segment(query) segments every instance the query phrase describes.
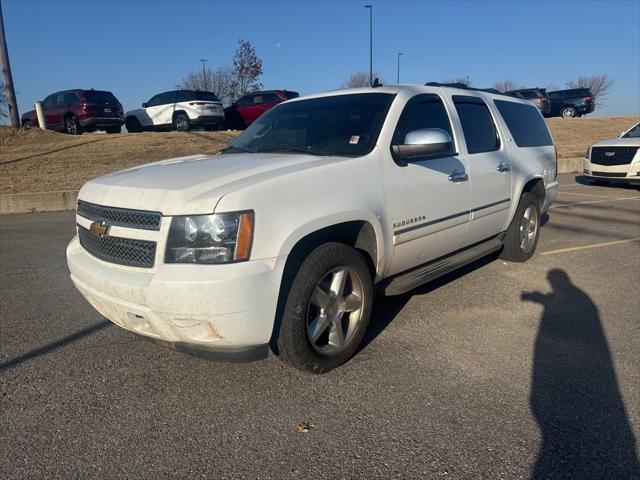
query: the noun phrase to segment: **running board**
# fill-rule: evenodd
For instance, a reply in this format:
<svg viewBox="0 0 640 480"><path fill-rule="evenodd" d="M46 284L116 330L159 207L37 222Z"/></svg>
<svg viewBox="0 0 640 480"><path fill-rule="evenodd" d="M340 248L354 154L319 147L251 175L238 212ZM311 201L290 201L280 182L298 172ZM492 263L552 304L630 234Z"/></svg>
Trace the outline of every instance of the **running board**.
<svg viewBox="0 0 640 480"><path fill-rule="evenodd" d="M378 285L377 293L382 295L389 296L403 294L421 285L431 281L487 255L501 249L503 245L502 241L504 234L492 238L426 264L417 267L384 280Z"/></svg>

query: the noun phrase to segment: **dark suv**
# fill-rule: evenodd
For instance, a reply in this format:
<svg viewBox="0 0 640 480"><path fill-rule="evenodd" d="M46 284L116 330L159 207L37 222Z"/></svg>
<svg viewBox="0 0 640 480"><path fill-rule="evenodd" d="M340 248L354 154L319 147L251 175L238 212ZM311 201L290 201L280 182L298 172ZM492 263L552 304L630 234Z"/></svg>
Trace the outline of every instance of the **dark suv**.
<svg viewBox="0 0 640 480"><path fill-rule="evenodd" d="M585 88L561 90L549 92L551 103L551 111L549 116L560 116L566 118L578 117L593 112L595 108L595 100L591 91Z"/></svg>
<svg viewBox="0 0 640 480"><path fill-rule="evenodd" d="M242 97L229 107L225 109L225 122L228 128L241 129L245 128L252 123L261 115L279 103L299 96L298 92L283 90L271 90L267 91L253 92Z"/></svg>
<svg viewBox="0 0 640 480"><path fill-rule="evenodd" d="M538 108L543 115L548 115L551 111L551 101L546 89L542 88L528 88L524 89L521 89L505 92L505 94L524 99L529 101L538 107Z"/></svg>
<svg viewBox="0 0 640 480"><path fill-rule="evenodd" d="M42 106L47 129L64 132L71 134L80 134L84 132L91 132L97 130L104 130L108 133L119 133L124 122L123 108L121 104L112 93L107 91L74 89L54 93L46 97L42 102ZM23 128L29 128L39 126L35 109L22 114L21 121Z"/></svg>

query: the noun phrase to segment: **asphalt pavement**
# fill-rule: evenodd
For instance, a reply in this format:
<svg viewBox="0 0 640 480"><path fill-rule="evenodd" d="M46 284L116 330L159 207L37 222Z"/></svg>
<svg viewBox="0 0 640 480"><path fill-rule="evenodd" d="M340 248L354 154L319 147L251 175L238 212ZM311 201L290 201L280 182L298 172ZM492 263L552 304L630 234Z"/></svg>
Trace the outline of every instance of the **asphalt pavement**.
<svg viewBox="0 0 640 480"><path fill-rule="evenodd" d="M640 478L638 442L640 438L640 191L636 188L588 185L576 182L573 175L561 175L561 195L548 213L536 255L526 264L505 263L493 256L406 295L375 300L371 328L363 349L346 365L325 375L309 375L289 367L274 357L250 364L223 364L192 357L145 340L111 324L88 306L69 280L63 251L75 232L73 212L1 216L0 224L0 478L145 478L280 479L293 478L604 479Z"/></svg>

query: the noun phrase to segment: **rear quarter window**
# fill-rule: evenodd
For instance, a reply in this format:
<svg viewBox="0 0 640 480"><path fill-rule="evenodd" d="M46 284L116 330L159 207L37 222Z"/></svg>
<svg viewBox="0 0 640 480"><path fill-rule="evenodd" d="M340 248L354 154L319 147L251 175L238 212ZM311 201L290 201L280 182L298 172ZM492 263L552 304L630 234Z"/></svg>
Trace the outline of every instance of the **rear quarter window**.
<svg viewBox="0 0 640 480"><path fill-rule="evenodd" d="M554 145L551 136L544 120L535 106L513 102L500 100L493 100L505 122L515 142L518 147L528 147L549 146Z"/></svg>

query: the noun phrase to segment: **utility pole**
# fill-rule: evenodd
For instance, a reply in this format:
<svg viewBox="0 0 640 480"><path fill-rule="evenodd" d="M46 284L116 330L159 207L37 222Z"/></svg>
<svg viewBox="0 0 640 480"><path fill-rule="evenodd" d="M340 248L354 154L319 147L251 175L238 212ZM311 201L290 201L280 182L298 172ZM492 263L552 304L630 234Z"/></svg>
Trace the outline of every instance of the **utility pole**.
<svg viewBox="0 0 640 480"><path fill-rule="evenodd" d="M15 93L10 66L7 46L5 36L4 26L2 12L2 6L0 2L0 62L2 69L3 81L8 108L12 126L19 128L20 124L19 115L17 107L17 103Z"/></svg>
<svg viewBox="0 0 640 480"><path fill-rule="evenodd" d="M370 57L369 80L369 86L373 85L373 78L372 57L372 9L373 11L372 5L366 5L363 7L369 9L370 23Z"/></svg>
<svg viewBox="0 0 640 480"><path fill-rule="evenodd" d="M399 52L398 54L397 52L397 84L400 84L400 57L404 54Z"/></svg>
<svg viewBox="0 0 640 480"><path fill-rule="evenodd" d="M203 80L203 91L205 91L207 90L206 79L205 62L209 61L206 59L200 59L198 60L202 62Z"/></svg>

